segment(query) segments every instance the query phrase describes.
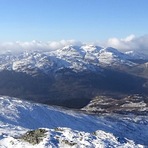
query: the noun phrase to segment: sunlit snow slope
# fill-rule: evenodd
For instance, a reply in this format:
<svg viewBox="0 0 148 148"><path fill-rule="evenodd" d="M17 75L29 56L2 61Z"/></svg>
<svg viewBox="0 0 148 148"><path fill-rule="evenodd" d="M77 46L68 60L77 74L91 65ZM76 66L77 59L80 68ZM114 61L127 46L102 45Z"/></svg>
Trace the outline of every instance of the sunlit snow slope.
<svg viewBox="0 0 148 148"><path fill-rule="evenodd" d="M78 112L54 107L50 107L45 105L32 103L19 100L19 99L1 96L0 99L0 148L22 148L35 147L39 148L58 147L107 147L129 147L127 148L134 147L141 147L148 146L148 120L147 116L124 116L120 117L119 115L107 115L101 116L89 115L82 113ZM24 141L17 138L29 130L36 129L38 128L46 128L47 131L46 136L43 141L36 145L32 145Z"/></svg>

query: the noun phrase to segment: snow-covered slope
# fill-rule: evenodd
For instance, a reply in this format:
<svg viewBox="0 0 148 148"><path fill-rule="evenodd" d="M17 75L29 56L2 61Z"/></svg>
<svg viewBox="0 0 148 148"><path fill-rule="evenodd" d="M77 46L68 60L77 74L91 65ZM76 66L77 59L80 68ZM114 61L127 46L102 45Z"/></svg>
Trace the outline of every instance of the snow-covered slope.
<svg viewBox="0 0 148 148"><path fill-rule="evenodd" d="M127 65L132 66L135 64L129 61L128 60L129 57L123 53L118 51L117 49L110 47L109 47L101 50L100 51L99 58L101 63L103 64L112 65L121 65L123 64Z"/></svg>
<svg viewBox="0 0 148 148"><path fill-rule="evenodd" d="M146 55L146 54L134 51L128 51L124 53L127 55L132 59L144 59L142 60L148 59L148 55Z"/></svg>
<svg viewBox="0 0 148 148"><path fill-rule="evenodd" d="M51 107L44 105L31 103L27 102L14 98L7 97L1 96L0 99L0 148L21 148L36 147L40 148L47 147L99 147L120 147L133 148L137 147L141 148L148 145L148 120L147 116L124 116L120 117L119 115L106 115L102 116L88 115L81 112L62 109L61 108ZM43 141L36 145L32 145L18 138L27 131L32 129L36 129L38 128L45 128L47 131L45 138L43 138Z"/></svg>

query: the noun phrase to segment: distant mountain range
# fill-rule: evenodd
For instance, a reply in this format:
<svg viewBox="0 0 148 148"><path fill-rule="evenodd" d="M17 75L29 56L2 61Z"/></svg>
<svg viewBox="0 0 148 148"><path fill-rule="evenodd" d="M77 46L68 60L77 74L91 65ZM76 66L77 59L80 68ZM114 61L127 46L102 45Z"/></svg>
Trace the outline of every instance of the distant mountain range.
<svg viewBox="0 0 148 148"><path fill-rule="evenodd" d="M12 70L16 72L21 72L26 73L32 75L36 72L40 72L49 75L49 73L57 72L65 68L70 69L75 72L80 72L88 70L92 71L96 71L103 67L112 66L110 67L125 66L134 66L138 65L138 61L148 62L148 56L144 55L145 54L136 53L133 51L123 53L119 51L116 49L110 47L106 48L102 48L98 46L88 45L84 45L86 46L67 46L61 49L49 51L47 52L38 51L30 52L22 52L15 54L11 53L1 54L0 57L0 66L1 64L0 70Z"/></svg>
<svg viewBox="0 0 148 148"><path fill-rule="evenodd" d="M17 97L24 99L42 103L58 105L73 108L81 108L89 104L90 101L97 97L101 96L105 96L110 97L113 99L122 99L128 96L137 94L143 96L140 101L144 101L147 107L148 100L143 97L148 95L148 56L141 53L137 53L133 51L123 53L116 49L110 47L104 48L98 46L88 45L81 46L67 46L61 49L48 51L41 51L13 53L0 54L0 94L5 95Z"/></svg>

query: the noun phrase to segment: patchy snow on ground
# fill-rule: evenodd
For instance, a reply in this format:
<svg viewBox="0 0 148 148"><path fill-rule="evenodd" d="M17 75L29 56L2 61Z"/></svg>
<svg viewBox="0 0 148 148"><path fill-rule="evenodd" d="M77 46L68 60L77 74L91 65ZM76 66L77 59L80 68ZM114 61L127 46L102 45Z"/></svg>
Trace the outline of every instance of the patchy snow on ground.
<svg viewBox="0 0 148 148"><path fill-rule="evenodd" d="M28 148L40 148L59 147L66 148L70 147L77 148L81 147L86 148L86 147L91 148L117 147L124 148L135 148L135 147L139 148L143 148L143 146L139 144L137 146L133 141L126 139L125 138L125 142L119 142L119 139L114 136L113 134L104 132L105 131L99 130L93 133L89 133L77 131L75 131L69 128L58 128L56 129L48 129L48 131L45 138L44 137L43 141L38 144L33 145L22 140L11 137L7 137L1 140L0 147L3 148L7 147L10 148L21 148L19 147Z"/></svg>
<svg viewBox="0 0 148 148"><path fill-rule="evenodd" d="M113 147L128 148L143 148L148 146L148 116L136 116L130 115L124 116L112 114L104 115L100 116L85 114L81 112L69 110L64 109L56 107L52 107L45 105L32 103L14 98L2 96L0 98L0 148L50 148L59 147L66 148L70 147L77 148L81 147L83 148L88 147L88 148L92 147L105 148ZM46 135L40 143L33 145L19 138L20 136L24 134L28 131L37 129L39 128L43 128L47 130Z"/></svg>

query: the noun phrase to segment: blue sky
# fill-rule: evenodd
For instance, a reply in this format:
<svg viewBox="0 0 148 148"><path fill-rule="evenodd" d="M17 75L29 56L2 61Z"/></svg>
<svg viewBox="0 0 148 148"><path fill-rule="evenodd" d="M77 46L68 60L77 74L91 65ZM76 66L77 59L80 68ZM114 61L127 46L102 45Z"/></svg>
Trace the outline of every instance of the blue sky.
<svg viewBox="0 0 148 148"><path fill-rule="evenodd" d="M85 42L89 42L101 40L105 40L112 37L122 38L127 36L131 34L135 34L136 36L140 36L148 34L148 0L0 0L0 42L17 41L30 41L34 40L47 41L56 41L64 39L66 40L71 39L77 40Z"/></svg>

